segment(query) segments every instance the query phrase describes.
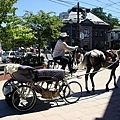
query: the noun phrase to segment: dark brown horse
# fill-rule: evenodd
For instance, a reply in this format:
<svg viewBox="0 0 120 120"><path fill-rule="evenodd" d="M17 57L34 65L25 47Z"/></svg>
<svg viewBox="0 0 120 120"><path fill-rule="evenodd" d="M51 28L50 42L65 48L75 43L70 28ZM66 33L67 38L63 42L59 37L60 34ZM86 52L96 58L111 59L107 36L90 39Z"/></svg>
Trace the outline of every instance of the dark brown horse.
<svg viewBox="0 0 120 120"><path fill-rule="evenodd" d="M109 87L108 86L110 82L112 79L113 76L114 80L114 85L116 89L118 87L116 81L116 77L115 73L116 69L119 65L119 61L117 55L118 54L116 54L111 50L107 51L109 52L104 51L100 51L100 50L95 49L93 50L92 50L88 52L86 52L81 63L79 65L80 68L85 67L86 69L85 79L85 83L86 89L88 93L90 92L88 88L88 77L89 75L91 80L92 86L92 91L95 91L95 87L93 78L95 74L99 71L101 67L106 68L111 70L110 77L106 85L106 91L109 91ZM93 70L91 74L90 71L92 69L93 67Z"/></svg>

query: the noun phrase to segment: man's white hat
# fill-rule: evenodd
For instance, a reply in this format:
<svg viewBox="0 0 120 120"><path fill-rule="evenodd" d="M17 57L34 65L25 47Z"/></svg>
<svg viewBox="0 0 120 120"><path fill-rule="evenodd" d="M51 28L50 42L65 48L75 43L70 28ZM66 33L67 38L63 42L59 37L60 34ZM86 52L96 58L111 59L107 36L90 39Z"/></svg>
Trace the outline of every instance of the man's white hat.
<svg viewBox="0 0 120 120"><path fill-rule="evenodd" d="M68 37L69 36L66 32L62 32L60 35L60 37Z"/></svg>

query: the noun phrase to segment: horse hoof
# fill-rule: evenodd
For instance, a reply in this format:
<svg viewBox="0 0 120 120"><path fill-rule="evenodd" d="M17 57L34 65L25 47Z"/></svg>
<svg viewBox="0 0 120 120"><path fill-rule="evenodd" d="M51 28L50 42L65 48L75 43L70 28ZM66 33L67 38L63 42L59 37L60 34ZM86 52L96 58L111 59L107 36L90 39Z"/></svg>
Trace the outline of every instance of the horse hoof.
<svg viewBox="0 0 120 120"><path fill-rule="evenodd" d="M92 91L95 92L95 89L93 88L92 87Z"/></svg>
<svg viewBox="0 0 120 120"><path fill-rule="evenodd" d="M109 92L109 88L106 88L106 92Z"/></svg>
<svg viewBox="0 0 120 120"><path fill-rule="evenodd" d="M89 89L88 91L87 89L87 93L90 93Z"/></svg>

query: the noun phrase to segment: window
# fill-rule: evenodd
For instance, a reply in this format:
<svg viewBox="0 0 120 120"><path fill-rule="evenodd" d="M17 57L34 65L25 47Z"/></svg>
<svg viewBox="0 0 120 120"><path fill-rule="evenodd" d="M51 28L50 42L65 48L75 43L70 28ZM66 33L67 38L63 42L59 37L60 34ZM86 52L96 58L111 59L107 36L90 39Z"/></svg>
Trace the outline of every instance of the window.
<svg viewBox="0 0 120 120"><path fill-rule="evenodd" d="M84 30L84 37L89 37L90 35L89 29L87 28L85 29Z"/></svg>
<svg viewBox="0 0 120 120"><path fill-rule="evenodd" d="M120 40L120 34L118 34L118 40Z"/></svg>
<svg viewBox="0 0 120 120"><path fill-rule="evenodd" d="M101 31L100 36L103 37L104 35L104 31Z"/></svg>
<svg viewBox="0 0 120 120"><path fill-rule="evenodd" d="M15 53L13 52L11 52L10 55L15 55Z"/></svg>
<svg viewBox="0 0 120 120"><path fill-rule="evenodd" d="M114 39L115 35L115 32L111 32L111 39Z"/></svg>
<svg viewBox="0 0 120 120"><path fill-rule="evenodd" d="M95 36L98 37L98 31L95 31Z"/></svg>

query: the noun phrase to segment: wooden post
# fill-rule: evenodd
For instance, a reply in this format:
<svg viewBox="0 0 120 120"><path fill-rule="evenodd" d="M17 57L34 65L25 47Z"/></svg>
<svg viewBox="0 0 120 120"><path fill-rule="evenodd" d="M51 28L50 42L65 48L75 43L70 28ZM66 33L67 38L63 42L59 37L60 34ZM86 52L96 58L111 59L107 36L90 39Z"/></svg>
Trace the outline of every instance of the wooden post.
<svg viewBox="0 0 120 120"><path fill-rule="evenodd" d="M77 33L78 43L79 47L81 47L80 34L80 25L79 12L80 12L79 1L77 4Z"/></svg>

